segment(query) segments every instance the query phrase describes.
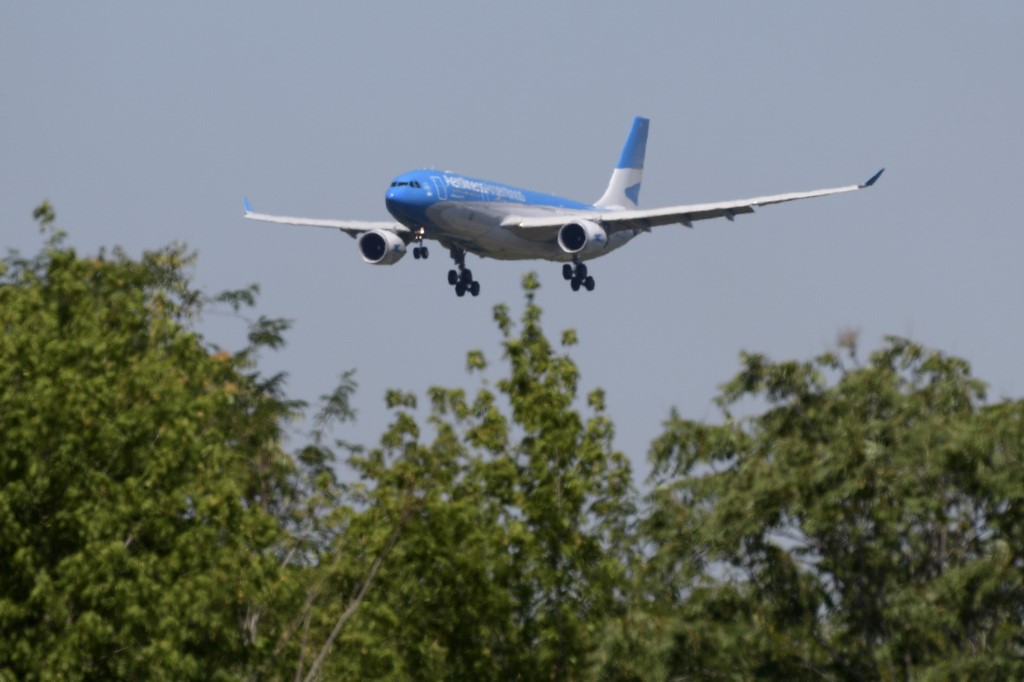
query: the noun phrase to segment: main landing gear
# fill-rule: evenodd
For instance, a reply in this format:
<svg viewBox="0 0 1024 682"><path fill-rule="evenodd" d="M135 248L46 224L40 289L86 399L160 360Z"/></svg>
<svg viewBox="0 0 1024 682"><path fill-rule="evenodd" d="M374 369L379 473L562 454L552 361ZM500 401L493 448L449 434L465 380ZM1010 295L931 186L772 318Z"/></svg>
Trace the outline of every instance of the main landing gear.
<svg viewBox="0 0 1024 682"><path fill-rule="evenodd" d="M588 275L586 265L575 258L573 264L565 263L562 270L563 278L570 281L570 285L573 291L578 291L581 286L588 291L592 291L595 286L595 281L593 277Z"/></svg>
<svg viewBox="0 0 1024 682"><path fill-rule="evenodd" d="M458 270L453 269L448 272L448 284L454 286L456 295L462 297L468 292L474 297L479 295L480 290L480 286L479 282L474 280L471 272L465 265L465 251L459 247L452 246L449 250L452 258L456 263Z"/></svg>

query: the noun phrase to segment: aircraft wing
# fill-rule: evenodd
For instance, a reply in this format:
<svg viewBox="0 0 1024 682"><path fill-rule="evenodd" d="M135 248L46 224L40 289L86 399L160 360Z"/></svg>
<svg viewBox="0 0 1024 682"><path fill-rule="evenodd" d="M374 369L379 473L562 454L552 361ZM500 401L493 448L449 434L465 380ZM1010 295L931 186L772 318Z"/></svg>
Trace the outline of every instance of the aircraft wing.
<svg viewBox="0 0 1024 682"><path fill-rule="evenodd" d="M321 219L297 217L257 213L252 210L252 206L248 199L244 199L245 218L260 221L294 225L338 229L354 237L371 230L378 230L400 234L410 232L409 228L397 222Z"/></svg>
<svg viewBox="0 0 1024 682"><path fill-rule="evenodd" d="M755 207L860 190L872 186L882 174L883 168L864 183L833 188L703 204L683 205L652 209L608 210L578 211L539 217L527 217L511 216L503 221L503 226L531 232L547 233L573 220L590 220L601 224L607 232L612 233L627 229L646 231L652 227L676 223L691 227L693 221L724 217L731 220L737 215L754 212Z"/></svg>

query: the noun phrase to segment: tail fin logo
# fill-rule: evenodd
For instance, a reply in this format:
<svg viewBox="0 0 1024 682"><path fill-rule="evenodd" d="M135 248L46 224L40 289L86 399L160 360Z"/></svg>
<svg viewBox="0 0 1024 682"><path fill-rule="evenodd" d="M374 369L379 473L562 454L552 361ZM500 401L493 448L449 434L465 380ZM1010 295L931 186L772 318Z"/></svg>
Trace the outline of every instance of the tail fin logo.
<svg viewBox="0 0 1024 682"><path fill-rule="evenodd" d="M637 182L637 183L626 188L625 191L626 196L631 200L634 205L639 205L639 194L641 183Z"/></svg>

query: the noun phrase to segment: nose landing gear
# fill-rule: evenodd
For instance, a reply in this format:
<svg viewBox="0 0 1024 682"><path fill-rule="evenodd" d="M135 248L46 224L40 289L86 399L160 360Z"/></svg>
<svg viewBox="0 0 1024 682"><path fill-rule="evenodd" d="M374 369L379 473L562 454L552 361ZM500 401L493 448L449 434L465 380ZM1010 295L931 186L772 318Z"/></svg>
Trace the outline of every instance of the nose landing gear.
<svg viewBox="0 0 1024 682"><path fill-rule="evenodd" d="M413 250L413 255L414 259L427 259L429 255L429 252L427 247L423 245L423 242L425 231L422 227L415 234L414 241L417 243Z"/></svg>

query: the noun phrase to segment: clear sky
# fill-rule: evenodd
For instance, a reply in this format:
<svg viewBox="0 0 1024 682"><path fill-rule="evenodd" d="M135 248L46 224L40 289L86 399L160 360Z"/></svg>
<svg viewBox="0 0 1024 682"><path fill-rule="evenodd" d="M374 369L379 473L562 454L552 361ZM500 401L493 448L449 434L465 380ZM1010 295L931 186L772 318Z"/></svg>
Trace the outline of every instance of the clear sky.
<svg viewBox="0 0 1024 682"><path fill-rule="evenodd" d="M521 311L520 275L536 269L548 333L575 327L581 342L571 353L583 372L583 388L604 387L617 430L616 445L640 465L672 406L691 419L716 419L716 387L736 373L741 349L803 360L833 347L840 330L859 329L862 348L875 349L887 334L903 335L968 359L996 398L1024 395L1024 236L1020 208L1024 155L1024 2L965 2L443 2L3 3L0 17L0 245L34 253L41 242L30 211L48 197L73 244L85 252L120 243L134 254L181 239L200 253L195 282L211 291L260 283L260 313L294 319L287 349L265 359L266 371L287 370L291 395L310 400L330 390L341 371L357 367L359 422L337 436L372 443L385 425L384 390L477 385L464 371L466 350L480 347L494 365L501 357L490 309L501 301ZM763 208L752 216L661 228L591 265L596 291L572 293L555 263L468 261L483 289L479 298L457 299L445 281L450 261L438 246L426 262L407 258L393 267L367 267L348 236L323 230L255 223L241 219L243 194L261 211L320 217L387 219L383 194L392 177L407 169L434 166L591 202L602 193L634 115L651 117L642 207L756 196L861 182L884 165L889 170L871 191ZM230 319L209 317L203 327L210 339L237 346L243 327Z"/></svg>

